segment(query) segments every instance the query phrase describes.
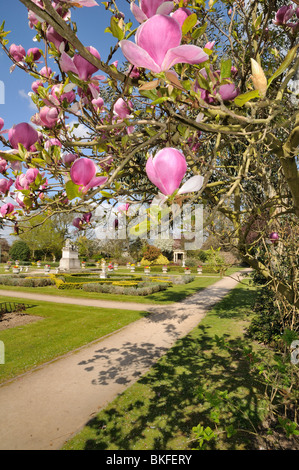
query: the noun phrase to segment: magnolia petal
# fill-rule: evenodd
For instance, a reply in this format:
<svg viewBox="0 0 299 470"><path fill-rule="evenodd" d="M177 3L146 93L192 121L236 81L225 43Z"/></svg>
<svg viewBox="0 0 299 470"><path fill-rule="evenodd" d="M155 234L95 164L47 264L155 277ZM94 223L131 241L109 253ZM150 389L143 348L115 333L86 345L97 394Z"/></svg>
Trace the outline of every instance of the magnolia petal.
<svg viewBox="0 0 299 470"><path fill-rule="evenodd" d="M232 83L233 84L228 84L222 85L219 87L218 92L221 96L223 101L229 101L233 100L240 94L240 90Z"/></svg>
<svg viewBox="0 0 299 470"><path fill-rule="evenodd" d="M178 192L178 194L184 194L192 192L199 191L202 187L204 181L204 177L203 177L199 175L196 175L192 177L185 182Z"/></svg>
<svg viewBox="0 0 299 470"><path fill-rule="evenodd" d="M76 54L73 59L74 64L76 67L78 75L79 78L84 81L88 80L93 74L99 70L100 69L89 62L89 61L84 58L79 54ZM93 56L99 60L101 60L101 58L99 52L92 46L85 47Z"/></svg>
<svg viewBox="0 0 299 470"><path fill-rule="evenodd" d="M93 75L92 80L101 80L101 81L106 79L107 77L103 75Z"/></svg>
<svg viewBox="0 0 299 470"><path fill-rule="evenodd" d="M72 58L66 54L64 51L61 55L61 57L59 63L62 71L66 72L72 72L76 74L78 74L78 72L77 68L73 62Z"/></svg>
<svg viewBox="0 0 299 470"><path fill-rule="evenodd" d="M146 15L141 9L141 8L137 6L134 2L132 2L130 7L131 11L135 18L139 23L142 23L148 19Z"/></svg>
<svg viewBox="0 0 299 470"><path fill-rule="evenodd" d="M208 56L200 47L192 45L182 45L168 50L166 54L163 62L161 66L162 71L166 71L174 65L180 63L198 64L204 62L208 59Z"/></svg>
<svg viewBox="0 0 299 470"><path fill-rule="evenodd" d="M95 176L96 172L96 167L93 161L88 158L83 157L75 161L72 166L70 171L70 175L73 182L74 183L81 186L87 186Z"/></svg>
<svg viewBox="0 0 299 470"><path fill-rule="evenodd" d="M137 45L144 49L155 62L157 64L161 66L168 51L180 45L182 36L182 32L180 26L177 21L169 16L161 15L154 15L139 27L136 36L136 41Z"/></svg>
<svg viewBox="0 0 299 470"><path fill-rule="evenodd" d="M157 63L153 60L147 52L136 44L128 40L123 40L119 43L124 56L129 62L137 67L141 67L152 71L158 73L162 70Z"/></svg>
<svg viewBox="0 0 299 470"><path fill-rule="evenodd" d="M166 195L167 191L160 179L155 169L153 162L153 158L151 155L150 157L147 161L146 166L146 172L149 179L164 195L165 193Z"/></svg>
<svg viewBox="0 0 299 470"><path fill-rule="evenodd" d="M82 192L86 193L89 189L100 186L106 183L108 179L108 177L93 177L89 183L85 186L83 187Z"/></svg>
<svg viewBox="0 0 299 470"><path fill-rule="evenodd" d="M172 11L174 7L174 5L173 1L164 1L157 9L156 14L169 15Z"/></svg>

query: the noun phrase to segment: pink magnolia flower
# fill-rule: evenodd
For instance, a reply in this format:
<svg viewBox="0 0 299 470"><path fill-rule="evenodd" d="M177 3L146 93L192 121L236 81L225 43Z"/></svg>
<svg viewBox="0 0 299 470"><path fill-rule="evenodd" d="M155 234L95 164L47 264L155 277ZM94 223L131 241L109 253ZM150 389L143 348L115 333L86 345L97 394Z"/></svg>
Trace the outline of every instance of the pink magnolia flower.
<svg viewBox="0 0 299 470"><path fill-rule="evenodd" d="M85 223L89 223L92 217L92 213L90 212L83 214L82 219Z"/></svg>
<svg viewBox="0 0 299 470"><path fill-rule="evenodd" d="M1 132L4 126L4 122L3 118L0 118L0 130Z"/></svg>
<svg viewBox="0 0 299 470"><path fill-rule="evenodd" d="M124 119L128 118L131 114L131 110L133 106L131 101L127 101L129 102L127 103L121 98L119 98L115 103L113 107L113 111L119 118Z"/></svg>
<svg viewBox="0 0 299 470"><path fill-rule="evenodd" d="M174 191L178 189L187 170L187 164L184 155L179 150L168 147L161 150L156 154L154 158L152 156L147 160L146 167L146 173L151 182L165 195L171 195Z"/></svg>
<svg viewBox="0 0 299 470"><path fill-rule="evenodd" d="M83 214L82 218L78 217L74 218L72 224L74 226L80 230L84 230L85 226L85 225L89 224L92 217L92 213L91 212Z"/></svg>
<svg viewBox="0 0 299 470"><path fill-rule="evenodd" d="M286 24L288 20L292 17L295 11L295 10L292 5L287 5L289 6L284 6L280 8L279 9L276 13L275 18L276 19L271 21L276 25L282 25Z"/></svg>
<svg viewBox="0 0 299 470"><path fill-rule="evenodd" d="M64 51L61 55L60 62L61 69L65 72L71 72L76 74L81 80L85 81L89 80L94 73L100 69L95 66L78 54L75 54L73 58L72 58L67 54ZM95 58L102 60L99 53L94 47L90 46L86 48Z"/></svg>
<svg viewBox="0 0 299 470"><path fill-rule="evenodd" d="M271 232L269 236L270 241L273 243L275 243L279 241L279 234L276 232Z"/></svg>
<svg viewBox="0 0 299 470"><path fill-rule="evenodd" d="M56 108L52 107L44 106L46 107L41 108L40 113L40 119L42 123L42 125L48 128L52 128L56 125L58 120L59 112Z"/></svg>
<svg viewBox="0 0 299 470"><path fill-rule="evenodd" d="M62 160L63 162L66 166L70 166L75 160L79 158L80 157L76 154L67 153L62 156Z"/></svg>
<svg viewBox="0 0 299 470"><path fill-rule="evenodd" d="M42 54L41 53L40 49L36 48L32 48L28 49L26 56L29 57L32 53L33 59L34 62L39 60L40 59Z"/></svg>
<svg viewBox="0 0 299 470"><path fill-rule="evenodd" d="M132 78L139 78L140 76L140 72L138 68L134 66L130 65L127 70L126 73L127 74Z"/></svg>
<svg viewBox="0 0 299 470"><path fill-rule="evenodd" d="M39 74L46 78L49 78L52 74L53 73L51 68L46 66L42 68L39 72Z"/></svg>
<svg viewBox="0 0 299 470"><path fill-rule="evenodd" d="M62 43L66 43L66 41L63 37L58 34L52 26L49 26L47 29L46 33L46 37L49 42L54 44L54 45L58 50L61 44Z"/></svg>
<svg viewBox="0 0 299 470"><path fill-rule="evenodd" d="M68 103L72 103L76 99L76 95L74 91L72 89L69 91L62 91L62 85L54 85L52 89L51 90L51 96L53 96L58 102L58 104L62 103L65 99Z"/></svg>
<svg viewBox="0 0 299 470"><path fill-rule="evenodd" d="M158 188L164 196L170 196L178 189L187 170L187 165L185 157L178 149L167 147L157 153L154 158L151 155L146 164L146 172L148 177L153 184L158 187ZM178 194L183 194L199 190L202 186L203 182L203 176L196 175L192 177L179 189Z"/></svg>
<svg viewBox="0 0 299 470"><path fill-rule="evenodd" d="M94 107L97 111L101 111L103 109L104 105L104 101L100 96L97 98L92 100L92 103Z"/></svg>
<svg viewBox="0 0 299 470"><path fill-rule="evenodd" d="M124 55L129 62L137 67L145 68L157 73L169 70L174 65L180 63L198 64L208 60L208 55L200 48L193 45L180 45L182 37L182 31L179 23L174 19L169 16L161 15L155 15L139 26L135 38L136 44L128 40L124 40L120 41L120 46Z"/></svg>
<svg viewBox="0 0 299 470"><path fill-rule="evenodd" d="M4 217L9 214L11 214L14 210L14 205L10 203L6 203L8 204L3 204L1 207L0 211L2 216Z"/></svg>
<svg viewBox="0 0 299 470"><path fill-rule="evenodd" d="M136 20L140 23L144 21L157 14L161 14L168 15L173 10L174 6L173 1L157 0L139 0L139 7L135 4L135 0L132 0L130 8Z"/></svg>
<svg viewBox="0 0 299 470"><path fill-rule="evenodd" d="M91 188L100 186L105 183L109 179L106 177L96 177L97 168L93 161L88 158L84 157L75 161L72 166L70 172L71 179L76 185L80 186L81 193L85 193Z"/></svg>
<svg viewBox="0 0 299 470"><path fill-rule="evenodd" d="M181 27L182 27L185 20L192 14L191 10L190 10L187 8L181 7L183 8L178 8L175 12L171 14L171 17L178 21Z"/></svg>
<svg viewBox="0 0 299 470"><path fill-rule="evenodd" d="M123 204L119 206L118 205L118 209L117 207L118 212L126 214L129 209L130 205L129 203L124 203L126 204Z"/></svg>
<svg viewBox="0 0 299 470"><path fill-rule="evenodd" d="M1 156L0 159L0 173L2 173L3 174L6 170L8 166L8 162L4 159Z"/></svg>
<svg viewBox="0 0 299 470"><path fill-rule="evenodd" d="M204 47L206 49L212 50L215 44L215 41L210 41L206 43Z"/></svg>
<svg viewBox="0 0 299 470"><path fill-rule="evenodd" d="M34 184L37 176L39 175L39 170L35 168L31 168L27 170L26 174L22 174L17 176L15 184L15 189L20 190L28 190L30 187L30 185Z"/></svg>
<svg viewBox="0 0 299 470"><path fill-rule="evenodd" d="M42 81L41 80L37 80L35 81L31 84L31 88L34 93L37 93L38 92L38 88L40 87L44 87L44 85Z"/></svg>
<svg viewBox="0 0 299 470"><path fill-rule="evenodd" d="M194 89L196 91L200 91L201 97L206 103L211 104L215 103L217 101L216 96L217 92L220 95L223 101L231 101L235 99L240 93L239 88L233 83L227 83L223 85L220 85L220 71L215 72L211 71L213 75L216 80L216 82L211 91L204 89L199 86L196 81ZM201 69L200 73L205 79L209 78L205 69ZM231 73L233 76L236 75L237 71L235 67L231 67Z"/></svg>
<svg viewBox="0 0 299 470"><path fill-rule="evenodd" d="M21 123L14 126L9 130L8 134L8 138L10 143L14 149L18 149L18 143L22 144L27 150L30 150L30 147L34 145L38 140L39 136L37 131L33 127L27 123Z"/></svg>
<svg viewBox="0 0 299 470"><path fill-rule="evenodd" d="M35 168L31 168L27 170L26 174L26 178L29 184L30 184L34 183L36 178L39 174L39 170Z"/></svg>
<svg viewBox="0 0 299 470"><path fill-rule="evenodd" d="M61 149L62 145L61 142L56 138L52 138L46 141L44 146L46 150L48 150L53 146L59 146Z"/></svg>
<svg viewBox="0 0 299 470"><path fill-rule="evenodd" d="M76 218L74 218L72 222L72 225L79 229L79 230L83 230L83 227L84 223L82 219L78 217Z"/></svg>
<svg viewBox="0 0 299 470"><path fill-rule="evenodd" d="M16 62L20 62L25 58L26 54L26 52L22 45L17 46L16 44L11 44L10 48L9 46L9 51L13 58Z"/></svg>
<svg viewBox="0 0 299 470"><path fill-rule="evenodd" d="M9 180L3 179L0 180L0 193L7 195L8 192L13 183L13 180L10 178Z"/></svg>
<svg viewBox="0 0 299 470"><path fill-rule="evenodd" d="M20 192L16 192L15 199L20 208L24 208L27 206L24 203L24 198L25 198L24 194Z"/></svg>

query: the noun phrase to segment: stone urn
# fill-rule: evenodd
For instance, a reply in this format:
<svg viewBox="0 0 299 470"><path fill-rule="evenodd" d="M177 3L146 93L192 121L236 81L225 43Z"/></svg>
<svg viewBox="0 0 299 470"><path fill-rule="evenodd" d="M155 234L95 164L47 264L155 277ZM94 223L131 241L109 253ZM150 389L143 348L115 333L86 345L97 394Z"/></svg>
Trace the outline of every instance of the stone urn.
<svg viewBox="0 0 299 470"><path fill-rule="evenodd" d="M102 270L100 273L100 279L106 279L107 278L106 271L107 270L103 269Z"/></svg>
<svg viewBox="0 0 299 470"><path fill-rule="evenodd" d="M200 266L198 266L197 271L198 274L202 274L202 267Z"/></svg>
<svg viewBox="0 0 299 470"><path fill-rule="evenodd" d="M82 262L81 264L81 268L84 269L86 268L86 266L85 262Z"/></svg>
<svg viewBox="0 0 299 470"><path fill-rule="evenodd" d="M162 271L163 273L167 273L167 266L163 266L162 269Z"/></svg>
<svg viewBox="0 0 299 470"><path fill-rule="evenodd" d="M190 275L191 274L191 270L189 268L185 268L185 275Z"/></svg>
<svg viewBox="0 0 299 470"><path fill-rule="evenodd" d="M4 268L7 273L10 269L10 266L9 265L5 265L5 268Z"/></svg>
<svg viewBox="0 0 299 470"><path fill-rule="evenodd" d="M118 265L116 262L114 265L114 270L117 271L118 269Z"/></svg>
<svg viewBox="0 0 299 470"><path fill-rule="evenodd" d="M44 269L45 273L49 273L51 268L50 269L50 265L45 265Z"/></svg>
<svg viewBox="0 0 299 470"><path fill-rule="evenodd" d="M144 273L148 275L149 273L150 275L150 268L149 267L145 267L144 272Z"/></svg>
<svg viewBox="0 0 299 470"><path fill-rule="evenodd" d="M19 274L20 272L20 268L18 266L14 266L13 269L13 274Z"/></svg>
<svg viewBox="0 0 299 470"><path fill-rule="evenodd" d="M131 272L135 272L135 265L131 265L130 268L130 270Z"/></svg>
<svg viewBox="0 0 299 470"><path fill-rule="evenodd" d="M41 261L37 261L37 267L40 268L41 266Z"/></svg>

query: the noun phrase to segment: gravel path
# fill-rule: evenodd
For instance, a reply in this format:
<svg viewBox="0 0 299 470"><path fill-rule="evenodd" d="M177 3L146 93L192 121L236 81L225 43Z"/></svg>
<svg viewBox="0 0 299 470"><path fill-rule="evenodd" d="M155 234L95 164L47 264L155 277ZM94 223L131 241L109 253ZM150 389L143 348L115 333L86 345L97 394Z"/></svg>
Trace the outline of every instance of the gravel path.
<svg viewBox="0 0 299 470"><path fill-rule="evenodd" d="M151 314L144 318L140 319L116 332L31 371L0 387L0 450L37 450L60 449L64 442L80 430L93 416L138 379L180 338L186 335L199 324L206 312L226 295L239 283L241 273L236 273L231 277L226 277L179 303L163 306L139 304L139 310L146 310ZM111 302L110 306L114 304L113 308L133 308L127 303ZM75 303L84 305L91 300L77 298ZM57 302L65 301L69 304L71 299L59 297ZM9 291L9 296L14 296L13 292ZM19 293L20 297L25 298L23 293Z"/></svg>

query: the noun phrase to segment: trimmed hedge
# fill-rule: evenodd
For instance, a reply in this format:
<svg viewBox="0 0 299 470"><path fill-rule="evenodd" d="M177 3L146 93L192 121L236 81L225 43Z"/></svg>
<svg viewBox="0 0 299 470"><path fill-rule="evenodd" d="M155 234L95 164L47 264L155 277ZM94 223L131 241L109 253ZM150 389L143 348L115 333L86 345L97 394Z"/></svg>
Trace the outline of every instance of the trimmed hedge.
<svg viewBox="0 0 299 470"><path fill-rule="evenodd" d="M144 296L167 289L169 286L167 285L152 283L149 285L144 285L147 283L141 283L141 287L139 284L139 287L114 285L102 285L99 283L89 283L83 285L83 290L89 292L106 293L122 295L131 295Z"/></svg>
<svg viewBox="0 0 299 470"><path fill-rule="evenodd" d="M0 276L0 284L3 285L13 286L28 287L42 287L52 285L56 284L55 283L51 278L47 277L40 277L42 278L34 277L29 277L7 276Z"/></svg>

